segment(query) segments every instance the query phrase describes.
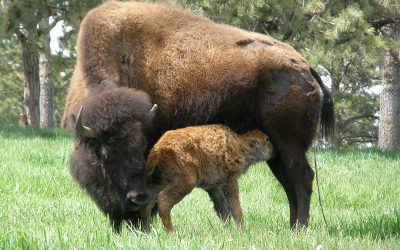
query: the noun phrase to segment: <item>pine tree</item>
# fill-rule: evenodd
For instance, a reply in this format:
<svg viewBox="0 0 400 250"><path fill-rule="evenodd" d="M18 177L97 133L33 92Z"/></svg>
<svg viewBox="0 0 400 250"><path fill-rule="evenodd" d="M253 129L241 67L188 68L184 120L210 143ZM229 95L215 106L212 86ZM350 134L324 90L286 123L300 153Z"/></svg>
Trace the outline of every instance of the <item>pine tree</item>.
<svg viewBox="0 0 400 250"><path fill-rule="evenodd" d="M39 113L41 127L51 127L53 124L53 84L51 66L51 58L49 42L49 32L57 23L62 20L79 26L79 22L88 9L92 8L100 2L96 0L83 2L76 0L67 1L53 0L42 0L38 1L28 0L1 0L0 17L2 26L0 29L0 36L13 41L17 40L21 47L22 58L24 77L24 88L23 109L21 113L21 117L26 119L26 125L37 125L39 121ZM39 95L40 97L40 113L39 111ZM66 95L63 91L60 95ZM41 63L39 68L39 58Z"/></svg>

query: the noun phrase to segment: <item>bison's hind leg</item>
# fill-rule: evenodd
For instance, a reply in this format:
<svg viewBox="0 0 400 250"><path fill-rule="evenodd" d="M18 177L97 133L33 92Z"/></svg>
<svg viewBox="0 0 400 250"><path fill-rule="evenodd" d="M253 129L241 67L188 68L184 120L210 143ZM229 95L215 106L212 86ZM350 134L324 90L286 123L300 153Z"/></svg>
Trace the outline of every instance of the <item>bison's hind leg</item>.
<svg viewBox="0 0 400 250"><path fill-rule="evenodd" d="M304 151L297 154L293 154L298 156L292 160L286 159L285 163L285 167L293 183L297 198L297 206L298 204L297 213L297 225L303 228L308 227L309 218L310 206L312 191L312 184L314 177L314 172L310 166L308 162Z"/></svg>
<svg viewBox="0 0 400 250"><path fill-rule="evenodd" d="M279 152L279 156L269 161L268 164L273 173L283 186L289 201L290 211L290 225L292 229L297 226L304 227L308 226L310 203L311 199L313 176L314 178L314 173L308 163L304 150L295 150L290 150Z"/></svg>
<svg viewBox="0 0 400 250"><path fill-rule="evenodd" d="M229 206L228 205L227 200L221 188L217 187L216 188L208 189L206 190L210 198L214 205L214 209L221 220L225 223L226 223L229 218L230 212Z"/></svg>
<svg viewBox="0 0 400 250"><path fill-rule="evenodd" d="M297 198L294 187L292 181L286 172L282 159L278 156L268 161L267 162L272 172L277 179L281 184L287 196L289 202L290 216L290 228L294 228L297 221L297 211L298 207L297 202Z"/></svg>

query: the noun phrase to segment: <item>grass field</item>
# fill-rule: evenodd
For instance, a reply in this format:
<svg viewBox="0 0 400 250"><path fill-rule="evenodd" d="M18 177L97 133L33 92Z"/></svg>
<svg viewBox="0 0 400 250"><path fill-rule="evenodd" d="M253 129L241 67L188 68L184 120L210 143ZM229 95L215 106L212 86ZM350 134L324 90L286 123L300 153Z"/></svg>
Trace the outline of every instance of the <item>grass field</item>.
<svg viewBox="0 0 400 250"><path fill-rule="evenodd" d="M69 176L68 164L72 143L71 134L61 130L43 130L6 125L0 125L0 249L176 249L314 249L320 244L325 249L400 249L400 153L382 153L377 150L319 150L317 154L323 201L330 229L330 233L325 229L319 206L315 187L312 201L310 226L308 230L290 231L288 227L289 216L287 199L281 187L265 164L254 165L240 180L241 200L244 213L245 230L241 232L237 231L233 222L226 226L219 221L205 192L197 189L174 208L172 216L177 234L169 236L165 233L158 218L153 225L152 232L148 234L129 230L125 228L120 236L115 235L110 231L107 220L88 197ZM308 156L313 163L313 153Z"/></svg>

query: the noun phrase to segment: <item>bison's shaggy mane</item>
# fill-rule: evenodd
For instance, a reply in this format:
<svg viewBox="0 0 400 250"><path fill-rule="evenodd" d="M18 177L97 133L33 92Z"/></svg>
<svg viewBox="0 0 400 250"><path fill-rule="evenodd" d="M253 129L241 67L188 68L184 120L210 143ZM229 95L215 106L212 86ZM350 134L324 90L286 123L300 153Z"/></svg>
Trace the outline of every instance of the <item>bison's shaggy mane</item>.
<svg viewBox="0 0 400 250"><path fill-rule="evenodd" d="M149 122L150 118L149 112L151 108L151 103L150 98L145 92L123 87L108 89L97 95L91 96L83 102L83 113L82 122L84 125L89 127L97 132L106 131L118 124L130 120L140 121L146 124Z"/></svg>

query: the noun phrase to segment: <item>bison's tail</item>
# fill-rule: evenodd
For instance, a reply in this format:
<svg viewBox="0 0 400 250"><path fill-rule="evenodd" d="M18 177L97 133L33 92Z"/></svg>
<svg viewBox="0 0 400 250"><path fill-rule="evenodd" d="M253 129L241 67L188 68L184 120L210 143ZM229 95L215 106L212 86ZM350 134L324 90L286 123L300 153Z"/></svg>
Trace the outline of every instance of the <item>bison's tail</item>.
<svg viewBox="0 0 400 250"><path fill-rule="evenodd" d="M320 125L321 132L324 138L327 138L332 139L334 135L335 131L334 105L331 95L329 91L323 83L321 78L317 72L312 68L310 66L310 70L312 75L317 81L321 88L323 95L323 96Z"/></svg>

